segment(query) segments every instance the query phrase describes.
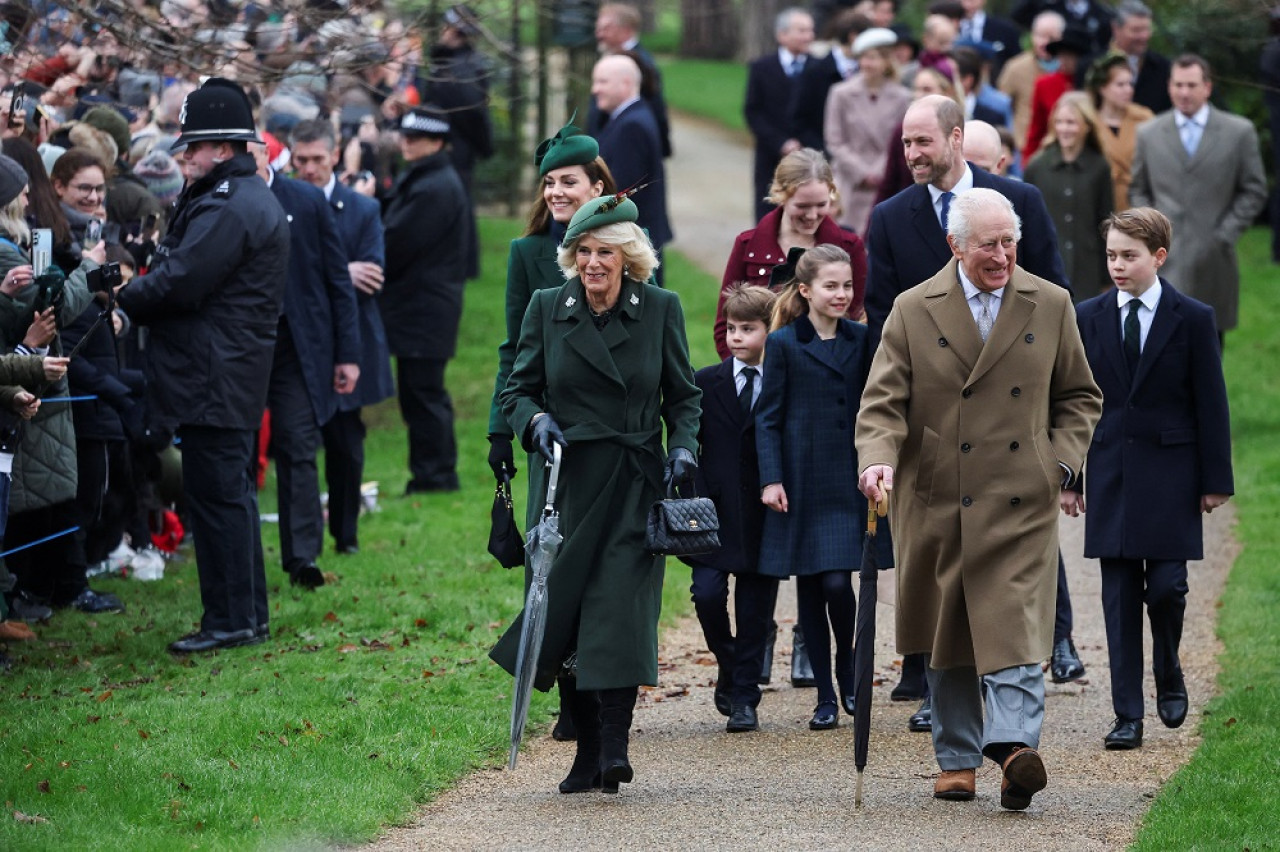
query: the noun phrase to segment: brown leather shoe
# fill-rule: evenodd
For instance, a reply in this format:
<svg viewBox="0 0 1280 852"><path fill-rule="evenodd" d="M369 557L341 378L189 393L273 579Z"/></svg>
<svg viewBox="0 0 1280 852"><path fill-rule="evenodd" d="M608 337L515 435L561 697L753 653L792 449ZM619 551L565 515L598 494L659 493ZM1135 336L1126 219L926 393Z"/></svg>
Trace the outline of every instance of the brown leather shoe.
<svg viewBox="0 0 1280 852"><path fill-rule="evenodd" d="M0 640L11 641L28 641L33 639L37 636L26 623L19 621L5 621L0 623Z"/></svg>
<svg viewBox="0 0 1280 852"><path fill-rule="evenodd" d="M934 797L940 799L965 801L974 799L976 793L975 768L955 770L943 770L935 782Z"/></svg>
<svg viewBox="0 0 1280 852"><path fill-rule="evenodd" d="M1047 775L1042 759L1036 750L1025 746L1017 749L1006 759L1002 767L1003 775L1001 786L1001 806L1006 809L1015 810L1024 810L1029 806L1033 795L1047 787Z"/></svg>

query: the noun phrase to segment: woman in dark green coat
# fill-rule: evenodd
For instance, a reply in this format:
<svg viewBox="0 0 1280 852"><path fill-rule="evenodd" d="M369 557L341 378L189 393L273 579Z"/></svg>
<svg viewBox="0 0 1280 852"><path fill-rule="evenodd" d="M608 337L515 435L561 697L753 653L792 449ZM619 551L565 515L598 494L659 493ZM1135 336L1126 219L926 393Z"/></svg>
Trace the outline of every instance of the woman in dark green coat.
<svg viewBox="0 0 1280 852"><path fill-rule="evenodd" d="M516 471L512 446L513 435L501 409L499 398L512 368L522 320L534 291L562 286L565 279L557 261L557 251L569 222L584 202L616 191L615 182L606 164L599 156L599 147L595 140L570 123L539 145L534 155L540 178L539 194L532 207L525 233L511 243L506 290L506 337L498 349L499 361L491 407L488 437L490 448L488 460L495 476L500 482L504 471L513 478ZM556 740L568 741L577 738L569 708L572 698L573 679L561 679L561 713L552 734ZM542 506L530 504L530 517L535 519Z"/></svg>
<svg viewBox="0 0 1280 852"><path fill-rule="evenodd" d="M571 221L558 255L560 266L571 278L559 288L534 292L522 324L514 366L500 399L505 417L525 448L551 458L554 443L565 447L556 504L564 541L549 573L547 627L533 685L546 690L561 670L576 671L577 685L570 708L578 733L576 761L559 790L568 793L602 788L611 793L634 776L626 752L638 685L657 683L657 631L664 563L644 547L647 509L663 494L664 481L692 482L701 393L693 381L682 310L676 294L644 284L658 263L650 243L635 223L635 203L609 196L585 203ZM490 654L494 660L514 674L522 620L517 618ZM530 476L530 507L544 505L543 476ZM661 443L666 424L667 453Z"/></svg>

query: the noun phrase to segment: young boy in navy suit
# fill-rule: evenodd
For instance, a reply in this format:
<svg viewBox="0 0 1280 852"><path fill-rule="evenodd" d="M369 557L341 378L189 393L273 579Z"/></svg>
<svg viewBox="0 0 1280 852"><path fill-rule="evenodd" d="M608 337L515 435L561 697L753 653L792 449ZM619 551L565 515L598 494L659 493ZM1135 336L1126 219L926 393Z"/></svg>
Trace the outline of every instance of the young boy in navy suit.
<svg viewBox="0 0 1280 852"><path fill-rule="evenodd" d="M778 580L758 574L759 549L764 511L760 496L753 409L761 388L764 349L775 295L766 287L739 285L725 296L726 342L732 354L721 363L696 372L694 381L703 393L697 492L714 500L720 520L721 548L713 553L684 559L692 568L692 598L710 650L715 655L719 668L715 697L716 708L729 718L726 730L733 733L758 730L756 709L762 696L758 682L772 625ZM727 606L730 574L735 575L736 636L732 633Z"/></svg>
<svg viewBox="0 0 1280 852"><path fill-rule="evenodd" d="M1226 503L1233 491L1229 413L1213 309L1174 290L1157 272L1170 252L1171 224L1161 212L1145 207L1114 214L1103 224L1109 272L1117 289L1079 304L1076 315L1094 377L1104 395L1104 408L1087 457L1084 494L1063 490L1062 507L1070 515L1086 514L1085 557L1100 559L1115 724L1103 741L1107 749L1132 749L1141 746L1143 731L1143 603L1151 625L1157 715L1168 728L1180 727L1188 711L1188 696L1178 657L1188 585L1186 561L1203 559L1201 515Z"/></svg>

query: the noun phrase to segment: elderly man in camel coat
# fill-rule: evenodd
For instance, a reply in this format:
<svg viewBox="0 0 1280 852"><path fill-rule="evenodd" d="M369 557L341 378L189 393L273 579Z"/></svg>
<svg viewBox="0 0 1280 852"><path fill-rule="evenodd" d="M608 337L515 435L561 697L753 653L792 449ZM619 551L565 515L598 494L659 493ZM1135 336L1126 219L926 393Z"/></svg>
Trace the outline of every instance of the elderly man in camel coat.
<svg viewBox="0 0 1280 852"><path fill-rule="evenodd" d="M861 488L870 500L889 494L897 550L897 651L930 654L928 681L934 698L932 738L941 772L933 793L940 799L973 799L976 770L986 755L1002 765L1001 805L1023 810L1048 781L1037 748L1044 707L1042 661L1051 651L1056 586L1060 492L1079 474L1101 409L1101 395L1087 363L1068 291L1015 266L1021 224L1008 199L993 190L977 188L957 196L950 208L948 241L955 257L937 275L900 295L890 313L865 387L856 432Z"/></svg>

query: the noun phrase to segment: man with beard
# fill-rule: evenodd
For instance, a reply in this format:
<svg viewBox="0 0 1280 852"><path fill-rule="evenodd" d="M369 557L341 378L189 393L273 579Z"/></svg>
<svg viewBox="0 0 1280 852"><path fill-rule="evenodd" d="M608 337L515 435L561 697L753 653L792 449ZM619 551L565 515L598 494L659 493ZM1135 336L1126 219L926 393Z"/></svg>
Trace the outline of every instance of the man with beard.
<svg viewBox="0 0 1280 852"><path fill-rule="evenodd" d="M954 256L945 236L950 204L955 196L975 187L993 189L1010 200L1022 226L1017 249L1020 266L1030 273L1070 290L1057 244L1057 235L1040 191L1029 184L992 175L968 164L962 156L964 111L953 99L931 94L913 103L904 117L902 145L915 184L874 207L868 233L869 269L866 302L869 329L878 338L897 295L936 275ZM1052 677L1057 682L1078 679L1085 671L1071 643L1072 614L1064 567L1060 559ZM910 730L927 731L931 723L931 709L924 680L923 656L911 653L904 659L902 680L894 692L895 699L926 698L909 723Z"/></svg>

